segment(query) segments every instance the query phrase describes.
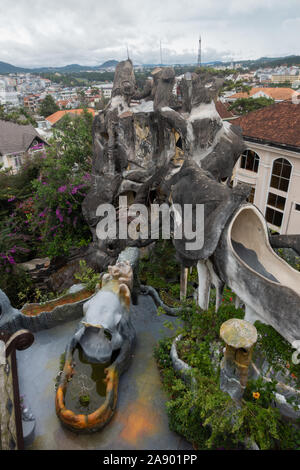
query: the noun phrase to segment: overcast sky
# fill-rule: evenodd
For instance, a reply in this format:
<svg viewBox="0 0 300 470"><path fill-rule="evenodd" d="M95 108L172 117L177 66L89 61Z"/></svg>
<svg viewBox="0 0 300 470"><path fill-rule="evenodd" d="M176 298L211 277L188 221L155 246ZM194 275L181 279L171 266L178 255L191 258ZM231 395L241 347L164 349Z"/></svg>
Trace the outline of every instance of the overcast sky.
<svg viewBox="0 0 300 470"><path fill-rule="evenodd" d="M127 44L134 63L160 63L160 40L162 41L163 63L196 63L199 33L202 37L202 61L253 59L264 56L273 57L300 53L299 33L300 29L300 0L47 0L0 0L0 60L19 66L61 66L73 63L84 65L99 65L109 59L122 60L126 58L126 50Z"/></svg>

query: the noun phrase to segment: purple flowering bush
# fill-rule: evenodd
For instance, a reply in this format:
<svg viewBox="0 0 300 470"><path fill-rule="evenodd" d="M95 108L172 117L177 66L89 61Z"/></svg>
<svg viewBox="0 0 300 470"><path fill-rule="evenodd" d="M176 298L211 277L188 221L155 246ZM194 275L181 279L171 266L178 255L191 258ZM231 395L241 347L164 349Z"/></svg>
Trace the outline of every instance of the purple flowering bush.
<svg viewBox="0 0 300 470"><path fill-rule="evenodd" d="M7 278L17 271L17 264L33 258L47 256L53 258L59 255L67 255L72 248L88 245L91 240L91 233L82 215L81 204L90 187L92 154L92 124L93 118L90 113L86 112L74 119L66 119L54 133L46 152L37 155L23 167L16 176L7 171L0 171L0 287L8 293Z"/></svg>
<svg viewBox="0 0 300 470"><path fill-rule="evenodd" d="M54 133L54 138L43 162L40 177L32 183L34 194L33 200L34 214L30 225L32 233L39 239L38 249L39 255L52 257L63 254L67 255L71 248L87 245L91 239L90 231L82 216L81 204L89 189L91 176L92 136L91 128L92 124L92 115L84 112L83 116L78 117L74 120L67 119L60 125L60 129Z"/></svg>

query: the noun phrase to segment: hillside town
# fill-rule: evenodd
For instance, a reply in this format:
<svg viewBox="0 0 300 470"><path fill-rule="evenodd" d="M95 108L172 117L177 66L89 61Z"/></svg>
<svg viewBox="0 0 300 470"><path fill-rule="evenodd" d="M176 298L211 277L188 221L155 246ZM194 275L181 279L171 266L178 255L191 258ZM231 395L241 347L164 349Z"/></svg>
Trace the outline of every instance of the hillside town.
<svg viewBox="0 0 300 470"><path fill-rule="evenodd" d="M297 177L297 167L300 166L299 157L300 144L297 139L299 107L295 105L299 102L300 84L299 77L300 66L288 66L258 68L254 71L247 70L239 64L231 64L226 66L207 67L208 70L222 71L225 75L225 83L230 84L220 94L216 103L217 110L222 118L242 127L248 146L247 152L255 156L256 166L252 165L241 160L241 167L237 166L234 182L243 181L251 186L251 201L256 203L263 212L268 212L267 219L272 230L285 234L296 233L300 228L300 195ZM5 145L0 143L0 158L3 169L17 172L26 156L41 151L44 145L49 145L48 141L58 123L66 114L76 116L86 108L94 117L111 98L113 82L95 83L91 86L67 87L36 74L26 73L0 75L0 103L6 113L20 109L27 110L37 123L35 127L0 121L0 132L5 141ZM271 163L270 146L275 147L282 157L291 157L294 170L292 177L291 188L295 188L289 194L289 200L285 201L287 189L271 193L273 198L266 192L265 181L270 179L269 174L260 174L258 162L261 158L261 168L266 168L264 153L266 148ZM241 118L234 105L238 100L255 101L260 98L265 98L268 105L274 104L269 109L253 111ZM41 103L49 96L57 110L50 115L40 116ZM270 111L275 134L257 124L255 129L255 124L265 112L267 117ZM180 99L180 82L185 77L184 73L176 76L173 94ZM148 80L152 80L152 72L156 68L147 68ZM111 72L115 71L115 65L103 71ZM281 207L278 202L274 194L280 195ZM252 131L250 136L248 129L251 124ZM280 140L275 140L280 132ZM244 87L246 91L237 91ZM291 122L297 121L291 128ZM137 72L142 68L137 67ZM136 101L133 105L140 103Z"/></svg>
<svg viewBox="0 0 300 470"><path fill-rule="evenodd" d="M52 96L60 109L72 109L77 108L80 103L79 91L84 91L89 106L95 108L102 98L110 99L113 83L106 83L96 84L92 87L64 87L46 78L41 77L37 75L28 73L22 74L16 74L0 75L0 105L4 105L8 109L18 107L24 107L30 111L36 113L42 101L48 95Z"/></svg>

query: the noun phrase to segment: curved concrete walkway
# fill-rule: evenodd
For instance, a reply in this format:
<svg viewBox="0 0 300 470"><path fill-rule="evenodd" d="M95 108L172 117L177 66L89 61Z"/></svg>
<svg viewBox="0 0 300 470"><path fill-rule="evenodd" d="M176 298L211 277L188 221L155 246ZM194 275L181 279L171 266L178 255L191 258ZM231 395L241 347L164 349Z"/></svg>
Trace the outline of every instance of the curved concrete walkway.
<svg viewBox="0 0 300 470"><path fill-rule="evenodd" d="M67 342L73 333L78 321L68 323L62 326L40 332L35 334L35 342L30 348L18 354L18 365L20 393L25 396L25 404L29 405L36 419L35 440L29 449L72 450L88 449L105 450L134 450L138 449L155 450L190 450L192 446L175 433L169 430L165 406L166 396L162 390L158 371L153 355L153 349L158 339L170 332L163 325L164 321L171 317L157 316L157 309L150 297L140 296L138 306L132 306L132 318L137 334L136 346L130 367L120 379L118 404L114 417L108 425L100 432L88 435L77 435L63 428L55 414L54 400L55 396L55 378L59 369L60 355L64 352Z"/></svg>

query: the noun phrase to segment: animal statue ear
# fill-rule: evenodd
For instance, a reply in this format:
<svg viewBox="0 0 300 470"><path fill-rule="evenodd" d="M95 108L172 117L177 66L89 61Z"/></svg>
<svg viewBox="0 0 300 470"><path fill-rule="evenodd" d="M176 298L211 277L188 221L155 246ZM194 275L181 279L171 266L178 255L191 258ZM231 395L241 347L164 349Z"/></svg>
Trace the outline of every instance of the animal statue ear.
<svg viewBox="0 0 300 470"><path fill-rule="evenodd" d="M125 305L129 311L131 299L130 291L127 285L125 284L121 284L119 288L119 295L120 299Z"/></svg>
<svg viewBox="0 0 300 470"><path fill-rule="evenodd" d="M101 277L102 286L106 285L109 281L111 278L110 274L107 273L105 274Z"/></svg>

